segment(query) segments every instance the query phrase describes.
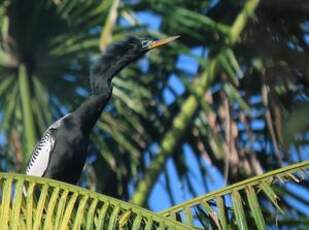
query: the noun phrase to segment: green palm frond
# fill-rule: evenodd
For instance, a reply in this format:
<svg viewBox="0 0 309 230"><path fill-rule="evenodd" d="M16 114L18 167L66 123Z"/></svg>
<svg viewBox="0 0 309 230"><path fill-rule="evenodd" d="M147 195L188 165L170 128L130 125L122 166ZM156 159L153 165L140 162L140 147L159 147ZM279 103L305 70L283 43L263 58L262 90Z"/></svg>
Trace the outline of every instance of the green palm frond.
<svg viewBox="0 0 309 230"><path fill-rule="evenodd" d="M214 226L220 229L229 229L236 224L239 229L249 229L248 226L253 226L253 222L257 229L265 229L266 223L266 218L263 214L262 207L266 200L272 203L277 211L283 214L284 210L281 208L279 195L275 191L275 184L277 181L284 183L291 181L299 182L297 174L309 169L309 161L295 164L272 171L259 176L254 177L226 187L217 191L212 192L167 209L160 212L161 215L170 218L180 220L194 227L199 221L204 227L209 223L213 223ZM300 178L304 176L301 174Z"/></svg>
<svg viewBox="0 0 309 230"><path fill-rule="evenodd" d="M1 193L0 212L0 219L3 229L101 229L194 229L182 224L151 212L135 205L83 189L79 187L60 182L46 178L31 177L25 175L6 173L0 173L0 189Z"/></svg>

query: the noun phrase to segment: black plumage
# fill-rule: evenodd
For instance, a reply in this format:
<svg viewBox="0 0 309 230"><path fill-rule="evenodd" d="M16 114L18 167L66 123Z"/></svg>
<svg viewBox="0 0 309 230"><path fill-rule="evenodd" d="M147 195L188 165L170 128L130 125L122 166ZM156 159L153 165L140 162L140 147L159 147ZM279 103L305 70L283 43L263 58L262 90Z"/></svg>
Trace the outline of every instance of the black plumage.
<svg viewBox="0 0 309 230"><path fill-rule="evenodd" d="M26 172L29 175L48 177L74 184L76 184L79 178L86 159L86 155L89 142L89 135L96 122L100 116L104 108L110 99L112 92L112 78L119 73L124 67L138 59L151 49L161 46L177 38L175 37L154 41L143 40L135 37L130 37L123 41L109 47L92 69L90 75L90 83L92 94L73 112L64 116L58 120L47 129L41 139L37 144L30 159Z"/></svg>

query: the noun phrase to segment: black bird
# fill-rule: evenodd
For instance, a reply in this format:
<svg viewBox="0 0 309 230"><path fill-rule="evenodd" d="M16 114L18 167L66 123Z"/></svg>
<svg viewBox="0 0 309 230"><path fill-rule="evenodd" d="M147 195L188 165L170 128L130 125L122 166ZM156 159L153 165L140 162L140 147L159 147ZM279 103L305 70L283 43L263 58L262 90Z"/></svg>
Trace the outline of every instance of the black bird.
<svg viewBox="0 0 309 230"><path fill-rule="evenodd" d="M107 51L101 57L99 61L92 69L90 75L90 82L92 93L75 111L64 116L55 122L46 130L41 139L36 145L34 149L26 170L26 174L35 176L52 178L73 184L76 184L79 178L86 159L87 150L89 141L89 135L96 122L100 116L104 108L110 99L112 92L112 86L111 82L114 76L120 72L125 67L142 56L150 50L166 44L178 38L178 36L168 38L154 41L141 39L131 36L124 41L108 47Z"/></svg>

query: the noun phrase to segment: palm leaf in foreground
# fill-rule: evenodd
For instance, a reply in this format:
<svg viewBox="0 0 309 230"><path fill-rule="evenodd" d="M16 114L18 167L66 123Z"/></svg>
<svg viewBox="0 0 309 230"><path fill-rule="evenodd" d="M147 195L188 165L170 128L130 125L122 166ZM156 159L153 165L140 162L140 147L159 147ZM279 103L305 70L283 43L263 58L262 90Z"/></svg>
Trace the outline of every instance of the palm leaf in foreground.
<svg viewBox="0 0 309 230"><path fill-rule="evenodd" d="M212 192L167 209L160 212L161 215L172 219L176 218L192 226L201 225L205 227L210 225L220 229L228 229L236 223L238 229L246 229L254 223L257 229L265 229L266 223L261 208L265 199L271 202L280 213L284 212L279 204L279 197L274 190L274 182L278 181L283 182L292 181L299 182L297 174L309 169L309 160L301 163L295 164L272 171L268 173L245 180L226 187L217 191ZM266 196L260 197L261 193ZM245 212L246 209L251 211Z"/></svg>
<svg viewBox="0 0 309 230"><path fill-rule="evenodd" d="M101 229L191 229L190 227L131 204L109 197L75 186L46 178L40 178L17 174L5 173L0 173L0 219L3 229Z"/></svg>

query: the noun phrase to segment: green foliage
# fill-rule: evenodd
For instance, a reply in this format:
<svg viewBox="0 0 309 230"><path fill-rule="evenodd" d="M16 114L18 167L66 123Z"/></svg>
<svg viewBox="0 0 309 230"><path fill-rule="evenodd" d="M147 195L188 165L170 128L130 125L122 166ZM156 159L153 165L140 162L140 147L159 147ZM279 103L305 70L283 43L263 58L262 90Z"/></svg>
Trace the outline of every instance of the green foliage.
<svg viewBox="0 0 309 230"><path fill-rule="evenodd" d="M39 178L16 174L0 173L0 190L2 199L0 203L0 218L2 226L1 229L59 229L63 230L68 229L134 229L194 229L192 228L149 211L135 205L80 188L75 186L45 178Z"/></svg>
<svg viewBox="0 0 309 230"><path fill-rule="evenodd" d="M309 165L309 161L305 162L296 164L281 168L231 185L217 191L212 192L177 205L160 212L161 215L175 219L176 216L182 216L181 221L192 226L196 226L198 224L202 224L207 230L211 225L213 228L224 229L232 229L237 226L237 229L250 229L254 226L258 229L266 229L266 223L265 219L270 217L263 215L263 211L262 207L265 206L265 202L270 202L281 214L285 214L279 204L281 200L275 191L279 181L281 184L291 181L299 183L301 178L308 173ZM192 221L193 216L196 221Z"/></svg>

